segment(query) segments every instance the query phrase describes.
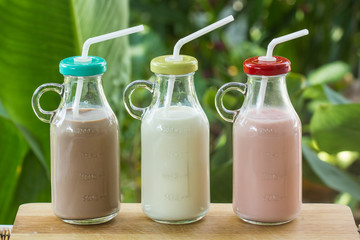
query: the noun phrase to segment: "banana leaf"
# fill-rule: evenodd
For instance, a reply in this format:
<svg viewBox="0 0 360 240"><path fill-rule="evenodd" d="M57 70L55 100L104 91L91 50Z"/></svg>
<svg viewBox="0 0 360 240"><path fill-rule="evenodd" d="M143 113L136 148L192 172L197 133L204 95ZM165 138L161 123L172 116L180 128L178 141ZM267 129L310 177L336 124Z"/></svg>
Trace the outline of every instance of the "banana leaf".
<svg viewBox="0 0 360 240"><path fill-rule="evenodd" d="M342 151L356 151L360 152L360 124L359 126L360 118L360 104L355 103L351 104L327 105L322 105L318 107L313 116L310 123L310 130L313 137L321 150L330 153L336 153Z"/></svg>

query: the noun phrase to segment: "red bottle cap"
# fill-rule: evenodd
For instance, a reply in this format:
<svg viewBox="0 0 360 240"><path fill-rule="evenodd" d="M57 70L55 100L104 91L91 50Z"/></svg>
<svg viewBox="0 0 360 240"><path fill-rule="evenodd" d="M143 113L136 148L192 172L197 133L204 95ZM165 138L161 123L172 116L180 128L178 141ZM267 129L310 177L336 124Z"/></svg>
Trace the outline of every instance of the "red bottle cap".
<svg viewBox="0 0 360 240"><path fill-rule="evenodd" d="M244 61L243 68L244 72L249 75L253 75L272 76L285 74L289 72L291 68L290 65L291 64L289 60L283 57L275 56L273 57L277 59L274 61L265 61L259 60L259 57L253 57L248 59Z"/></svg>

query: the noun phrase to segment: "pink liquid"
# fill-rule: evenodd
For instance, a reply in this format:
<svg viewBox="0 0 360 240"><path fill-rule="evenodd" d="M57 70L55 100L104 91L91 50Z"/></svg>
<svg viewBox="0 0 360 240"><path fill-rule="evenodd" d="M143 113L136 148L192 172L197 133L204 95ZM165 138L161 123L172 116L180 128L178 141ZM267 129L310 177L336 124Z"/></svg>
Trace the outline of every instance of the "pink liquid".
<svg viewBox="0 0 360 240"><path fill-rule="evenodd" d="M233 195L233 208L235 213L242 219L259 223L281 223L289 221L296 217L300 210L301 206L301 179L302 175L301 166L301 125L300 121L296 115L273 108L265 108L258 112L252 110L242 118L241 114L234 124L233 133L234 142Z"/></svg>

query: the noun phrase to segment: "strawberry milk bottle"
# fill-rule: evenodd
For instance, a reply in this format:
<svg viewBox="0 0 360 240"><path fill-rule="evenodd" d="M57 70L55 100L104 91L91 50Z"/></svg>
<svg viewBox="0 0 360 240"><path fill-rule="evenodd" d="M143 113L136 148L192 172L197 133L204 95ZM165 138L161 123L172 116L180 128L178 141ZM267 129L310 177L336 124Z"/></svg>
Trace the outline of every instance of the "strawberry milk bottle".
<svg viewBox="0 0 360 240"><path fill-rule="evenodd" d="M301 122L290 101L286 86L286 75L290 70L290 61L282 57L272 57L272 48L278 43L292 39L307 34L307 30L290 34L274 40L270 43L267 56L249 58L244 63L244 72L249 76L246 84L233 82L226 84L219 89L216 98L216 106L219 113L226 121L233 122L233 209L238 217L249 223L265 225L276 225L285 223L294 219L300 211L302 200L302 188L301 181L302 177L301 130ZM222 98L229 90L238 90L246 96L240 111L232 111L223 107Z"/></svg>

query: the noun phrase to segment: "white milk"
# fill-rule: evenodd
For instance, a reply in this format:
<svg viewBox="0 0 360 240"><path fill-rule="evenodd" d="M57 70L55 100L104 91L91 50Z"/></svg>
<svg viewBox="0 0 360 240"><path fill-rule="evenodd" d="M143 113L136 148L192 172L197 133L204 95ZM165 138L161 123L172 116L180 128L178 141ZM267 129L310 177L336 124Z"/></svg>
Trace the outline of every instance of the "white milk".
<svg viewBox="0 0 360 240"><path fill-rule="evenodd" d="M147 113L142 121L141 131L142 163L142 201L143 211L151 218L155 220L174 222L194 219L203 217L208 210L210 198L209 191L209 125L204 113L192 108L183 106L174 106L167 108L160 108Z"/></svg>

